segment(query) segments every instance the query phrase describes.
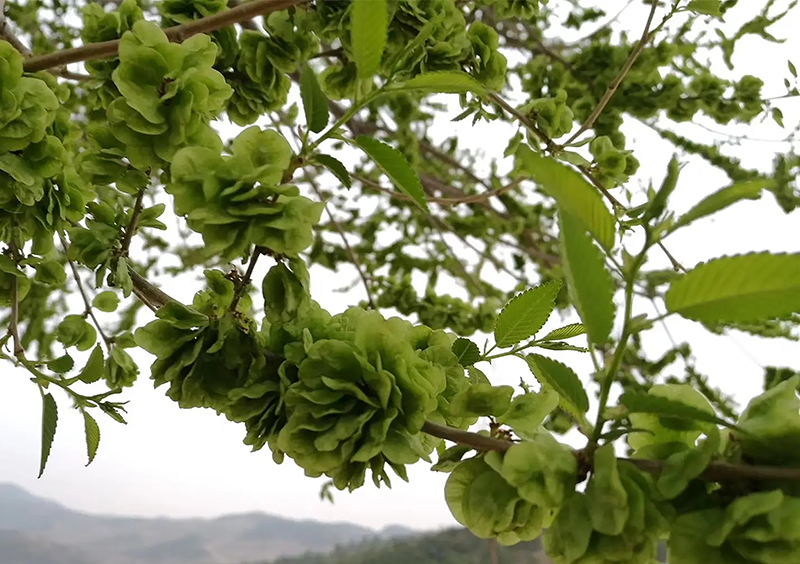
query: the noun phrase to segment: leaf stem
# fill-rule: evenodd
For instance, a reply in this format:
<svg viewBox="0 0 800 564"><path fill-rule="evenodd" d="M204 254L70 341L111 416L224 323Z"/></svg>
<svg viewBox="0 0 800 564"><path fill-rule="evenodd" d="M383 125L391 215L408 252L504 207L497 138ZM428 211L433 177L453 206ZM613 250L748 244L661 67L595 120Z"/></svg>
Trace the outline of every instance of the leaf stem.
<svg viewBox="0 0 800 564"><path fill-rule="evenodd" d="M641 251L634 259L629 270L626 274L624 317L622 332L610 364L605 372L600 391L598 402L598 413L591 440L591 444L596 444L602 434L602 429L605 422L604 412L616 374L621 366L628 340L632 332L633 298L637 273L646 260L647 252L651 246L651 237L648 230L645 242Z"/></svg>
<svg viewBox="0 0 800 564"><path fill-rule="evenodd" d="M324 132L313 142L306 149L306 155L312 154L313 152L321 143L329 138L342 127L362 109L384 92L382 88L370 93L361 100L352 104L339 119Z"/></svg>

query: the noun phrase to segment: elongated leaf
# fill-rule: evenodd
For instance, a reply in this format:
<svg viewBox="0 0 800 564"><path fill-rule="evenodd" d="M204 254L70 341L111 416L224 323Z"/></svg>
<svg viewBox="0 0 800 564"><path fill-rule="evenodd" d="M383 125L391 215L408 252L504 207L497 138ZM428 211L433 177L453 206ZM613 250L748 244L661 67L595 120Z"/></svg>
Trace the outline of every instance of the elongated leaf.
<svg viewBox="0 0 800 564"><path fill-rule="evenodd" d="M761 179L737 183L722 189L708 196L677 220L670 230L671 231L717 212L742 200L754 200L759 198L764 190L773 184L772 180Z"/></svg>
<svg viewBox="0 0 800 564"><path fill-rule="evenodd" d="M352 187L352 181L349 173L346 168L338 159L326 154L316 154L313 159L325 167L348 189Z"/></svg>
<svg viewBox="0 0 800 564"><path fill-rule="evenodd" d="M498 347L508 347L515 344L536 334L547 320L555 306L554 301L562 285L557 280L527 290L513 298L503 309L498 316L495 326L494 334Z"/></svg>
<svg viewBox="0 0 800 564"><path fill-rule="evenodd" d="M800 310L800 254L781 254L758 253L719 258L701 264L671 283L665 299L667 309L686 318L707 323L751 323L781 317Z"/></svg>
<svg viewBox="0 0 800 564"><path fill-rule="evenodd" d="M561 251L565 275L571 299L579 314L588 334L589 339L594 343L606 342L613 327L615 311L614 298L614 282L606 268L602 254L586 233L584 227L569 214L562 209L559 216Z"/></svg>
<svg viewBox="0 0 800 564"><path fill-rule="evenodd" d="M593 187L575 171L551 158L544 157L535 153L527 146L521 145L517 152L518 163L522 168L545 192L556 200L560 209L572 215L606 250L610 250L615 242L615 220L606 207L601 197Z"/></svg>
<svg viewBox="0 0 800 564"><path fill-rule="evenodd" d="M478 346L467 338L458 338L453 342L452 351L458 359L459 363L463 366L471 366L480 359L480 352Z"/></svg>
<svg viewBox="0 0 800 564"><path fill-rule="evenodd" d="M310 130L315 133L319 133L327 126L329 119L328 101L320 86L313 69L307 64L303 64L300 71L300 91L307 125Z"/></svg>
<svg viewBox="0 0 800 564"><path fill-rule="evenodd" d="M557 392L561 398L580 413L588 412L589 406L588 397L580 380L573 370L567 366L552 359L536 354L530 354L525 357L529 367L539 382Z"/></svg>
<svg viewBox="0 0 800 564"><path fill-rule="evenodd" d="M83 411L85 431L88 459L87 466L92 463L96 455L100 439L100 432L98 424L92 416L87 412Z"/></svg>
<svg viewBox="0 0 800 564"><path fill-rule="evenodd" d="M58 417L57 406L53 397L50 393L46 393L43 397L42 426L42 435L41 450L39 474L38 477L42 477L50 453L57 426Z"/></svg>
<svg viewBox="0 0 800 564"><path fill-rule="evenodd" d="M625 393L619 398L619 403L626 407L630 413L647 413L656 415L660 417L698 421L720 425L732 428L737 428L734 424L723 419L710 412L676 400L641 392L630 391Z"/></svg>
<svg viewBox="0 0 800 564"><path fill-rule="evenodd" d="M359 78L369 78L379 69L387 37L388 20L386 0L355 0L352 5L351 20L351 36L353 57L357 66Z"/></svg>
<svg viewBox="0 0 800 564"><path fill-rule="evenodd" d="M538 341L546 341L567 339L587 333L586 332L586 327L580 323L574 323L554 330L549 333L540 339Z"/></svg>
<svg viewBox="0 0 800 564"><path fill-rule="evenodd" d="M419 179L404 155L392 147L382 142L362 134L355 139L356 144L361 148L392 181L399 190L412 198L423 210L428 211L427 203L425 201L423 189Z"/></svg>
<svg viewBox="0 0 800 564"><path fill-rule="evenodd" d="M459 93L472 92L484 96L486 95L486 88L479 82L467 73L458 71L442 71L438 72L430 72L421 74L405 82L398 85L390 90L406 91L411 90L420 92L439 93Z"/></svg>

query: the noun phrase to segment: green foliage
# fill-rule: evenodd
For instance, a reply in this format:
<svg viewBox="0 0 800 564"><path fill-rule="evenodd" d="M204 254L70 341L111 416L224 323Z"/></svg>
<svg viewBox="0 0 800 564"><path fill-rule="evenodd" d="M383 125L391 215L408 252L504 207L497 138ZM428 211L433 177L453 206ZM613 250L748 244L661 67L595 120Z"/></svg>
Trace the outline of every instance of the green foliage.
<svg viewBox="0 0 800 564"><path fill-rule="evenodd" d="M560 284L556 282L551 282L526 291L512 299L501 311L496 321L494 333L496 343L498 347L508 347L534 336L546 322L554 307L554 299L560 289Z"/></svg>
<svg viewBox="0 0 800 564"><path fill-rule="evenodd" d="M696 0L653 6L643 42L635 47L614 18L580 1L556 8L534 0L354 0L264 3L256 21L232 21L225 0L125 2L108 11L98 3L9 3L0 59L0 357L27 371L43 397L40 475L49 456L57 425L59 392L82 414L89 463L99 454L100 412L124 424L124 401L113 400L140 377L134 351L140 347L155 357L148 376L182 408L209 408L244 427L244 444L269 451L278 464L288 455L310 477L326 476L340 490L390 483L390 471L407 481L409 465L439 457L432 469L450 473L444 495L455 518L477 536L510 544L542 537L547 552L556 564L653 563L658 542L667 538L672 562L780 564L797 561L800 430L797 366L765 370L765 390L738 415L727 394L699 372L689 342L651 356L650 330L677 314L720 334L733 329L766 338L797 340L800 320L799 255L762 252L711 258L686 270L669 250L670 235L769 190L786 214L800 203L795 127L769 173L745 168L723 142L700 142L681 125L697 119L745 127L766 116L792 129L779 104L798 95L796 69L790 62L784 92L767 99L760 93L767 78L718 72L708 61L732 62L738 40L778 42L770 27L795 11L766 2L738 29L720 16L741 12L737 2ZM678 152L700 157L707 171L681 174L686 155L674 155L664 170L638 171L646 148L627 146L624 131L630 119L642 121ZM312 298L312 289L346 263L355 268L366 299L333 316ZM486 364L505 357L524 361L540 387L498 385L485 375ZM465 148L440 121L471 118L476 131L507 131L510 139L482 143L485 154ZM183 276L204 271L205 285L189 304L158 289L151 279L162 272ZM671 197L695 193L697 203L677 216ZM573 449L554 438L574 427L585 442ZM556 309L567 324L537 338ZM575 352L584 355L593 372L577 372L568 360ZM716 170L731 178L721 190L706 187ZM646 266L656 253L664 253L674 269ZM575 43L558 41L559 25L576 30ZM304 117L287 99L297 81ZM630 460L616 458L623 441L632 451ZM251 298L252 284L260 284L263 301ZM265 277L256 278L263 261L272 261ZM446 293L453 283L463 287L459 297ZM228 135L225 119L240 129Z"/></svg>
<svg viewBox="0 0 800 564"><path fill-rule="evenodd" d="M689 319L714 323L748 323L783 317L800 309L798 286L800 279L800 255L759 253L715 259L699 265L682 277L672 282L666 295L665 302L668 309Z"/></svg>

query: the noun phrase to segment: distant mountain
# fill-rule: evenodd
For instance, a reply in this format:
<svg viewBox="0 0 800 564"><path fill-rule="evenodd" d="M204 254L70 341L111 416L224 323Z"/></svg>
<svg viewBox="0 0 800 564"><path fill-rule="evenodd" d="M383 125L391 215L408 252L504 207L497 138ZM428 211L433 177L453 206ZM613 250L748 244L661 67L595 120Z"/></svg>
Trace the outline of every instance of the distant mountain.
<svg viewBox="0 0 800 564"><path fill-rule="evenodd" d="M517 544L511 547L498 546L492 547L491 541L479 539L466 530L454 528L435 533L397 539L367 542L361 545L336 549L327 555L315 555L309 554L299 557L277 559L273 564L489 564L493 561L491 551L496 550L497 564L552 564L543 551L539 540Z"/></svg>
<svg viewBox="0 0 800 564"><path fill-rule="evenodd" d="M71 510L55 502L36 497L14 485L0 483L0 564L234 564L269 561L281 557L310 553L324 553L341 546L353 545L364 541L402 536L414 533L411 529L393 526L379 532L353 524L297 521L260 513L232 515L211 519L134 518L92 515Z"/></svg>

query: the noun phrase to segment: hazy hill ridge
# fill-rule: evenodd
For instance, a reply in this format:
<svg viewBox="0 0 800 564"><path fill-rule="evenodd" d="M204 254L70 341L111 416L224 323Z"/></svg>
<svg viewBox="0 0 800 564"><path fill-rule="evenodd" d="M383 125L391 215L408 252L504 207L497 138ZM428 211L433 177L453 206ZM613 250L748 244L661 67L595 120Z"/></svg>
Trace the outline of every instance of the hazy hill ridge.
<svg viewBox="0 0 800 564"><path fill-rule="evenodd" d="M354 524L291 520L262 513L237 514L208 519L136 518L92 515L72 510L52 501L36 497L13 484L0 484L0 564L236 564L273 560L279 557L303 554L309 552L327 552L338 546L350 545L372 539L394 537L413 533L410 529L394 526L380 532Z"/></svg>

